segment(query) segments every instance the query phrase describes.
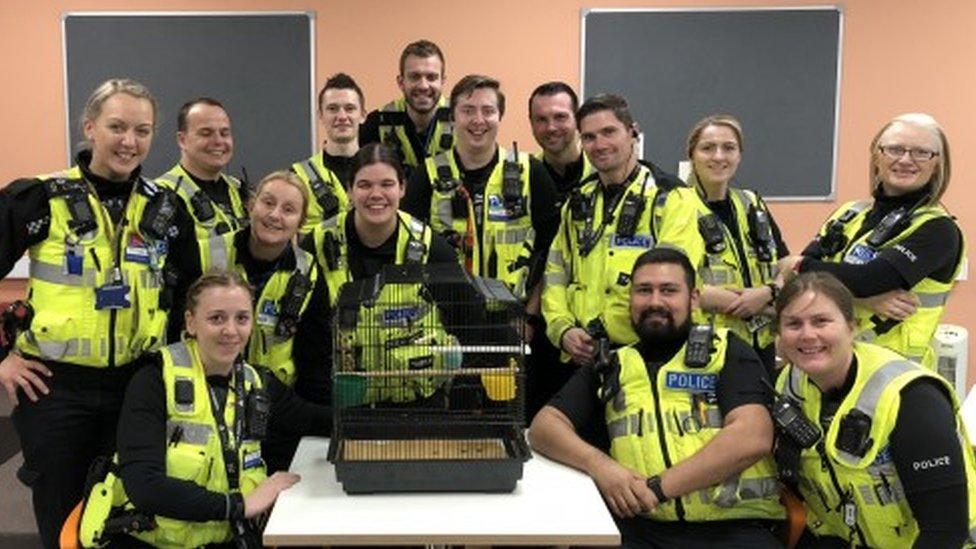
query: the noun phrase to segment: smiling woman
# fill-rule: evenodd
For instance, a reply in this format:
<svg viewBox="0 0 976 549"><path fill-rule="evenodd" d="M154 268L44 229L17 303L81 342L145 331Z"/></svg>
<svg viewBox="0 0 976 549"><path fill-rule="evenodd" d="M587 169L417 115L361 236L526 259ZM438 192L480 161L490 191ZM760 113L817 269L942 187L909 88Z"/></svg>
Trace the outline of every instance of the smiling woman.
<svg viewBox="0 0 976 549"><path fill-rule="evenodd" d="M703 284L701 299L702 310L716 325L727 327L754 347L772 377L775 365L775 352L771 327L772 301L777 294L776 265L778 259L787 255L788 251L776 223L761 197L755 191L730 186L742 159L743 135L739 122L730 115L713 115L700 120L690 132L687 143L687 154L693 165L688 182L697 192L699 199L699 230L706 246L706 255L699 269Z"/></svg>
<svg viewBox="0 0 976 549"><path fill-rule="evenodd" d="M893 118L880 129L870 144L869 185L871 199L846 203L831 215L801 256L786 258L781 265L782 270L830 272L842 281L858 299L855 310L859 323L858 338L891 348L931 368L935 366L935 354L931 342L964 257L964 245L960 228L939 201L950 183L951 165L948 141L937 121L928 114L910 113Z"/></svg>
<svg viewBox="0 0 976 549"><path fill-rule="evenodd" d="M156 122L156 100L145 86L129 79L111 79L98 86L88 98L80 125L86 141L74 167L55 173L15 181L0 191L0 274L5 275L26 251L31 259L27 307L33 310L33 319L0 363L0 382L16 407L13 418L24 449L24 464L17 476L33 490L33 507L44 546L56 546L57 532L72 506L81 498L87 467L96 456L114 452L116 426L124 389L145 355L163 340L167 307L161 293L161 266L177 238L162 212L170 205L171 196L140 176L141 164L151 148Z"/></svg>
<svg viewBox="0 0 976 549"><path fill-rule="evenodd" d="M827 272L804 273L787 282L776 301L779 352L788 363L778 378L778 390L792 399L821 439L814 444L800 442L784 431L777 439L775 454L784 478L795 478L811 515L801 547L849 546L882 547L961 547L976 522L976 458L963 433L954 391L944 379L890 350L870 343L855 342L857 327L853 296L841 282Z"/></svg>

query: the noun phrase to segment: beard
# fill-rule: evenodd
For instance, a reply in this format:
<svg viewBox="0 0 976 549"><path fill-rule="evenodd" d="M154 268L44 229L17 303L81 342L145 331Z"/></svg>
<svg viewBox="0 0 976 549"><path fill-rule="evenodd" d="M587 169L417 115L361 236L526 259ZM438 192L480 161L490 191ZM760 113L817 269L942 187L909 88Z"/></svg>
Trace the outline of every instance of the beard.
<svg viewBox="0 0 976 549"><path fill-rule="evenodd" d="M632 325L642 345L650 345L666 343L674 343L686 339L691 330L691 314L687 315L684 321L680 325L676 325L673 314L667 308L651 308L642 311L637 322Z"/></svg>

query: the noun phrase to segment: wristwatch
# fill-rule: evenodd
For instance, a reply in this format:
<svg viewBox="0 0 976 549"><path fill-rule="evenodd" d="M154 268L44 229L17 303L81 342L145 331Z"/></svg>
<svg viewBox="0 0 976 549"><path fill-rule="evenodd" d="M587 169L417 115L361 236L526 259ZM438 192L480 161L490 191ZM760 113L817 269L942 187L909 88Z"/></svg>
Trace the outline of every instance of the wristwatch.
<svg viewBox="0 0 976 549"><path fill-rule="evenodd" d="M765 285L771 290L771 296L770 303L775 303L780 291L780 289L775 282L770 282Z"/></svg>
<svg viewBox="0 0 976 549"><path fill-rule="evenodd" d="M665 495L661 486L661 480L660 475L654 475L646 479L646 485L654 494L659 504L663 504L670 499Z"/></svg>

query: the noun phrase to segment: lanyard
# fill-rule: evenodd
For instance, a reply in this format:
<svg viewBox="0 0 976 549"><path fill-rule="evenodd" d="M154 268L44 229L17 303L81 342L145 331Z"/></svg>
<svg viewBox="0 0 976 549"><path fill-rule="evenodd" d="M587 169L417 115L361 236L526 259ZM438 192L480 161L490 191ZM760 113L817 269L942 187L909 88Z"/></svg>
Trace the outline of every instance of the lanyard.
<svg viewBox="0 0 976 549"><path fill-rule="evenodd" d="M239 358L234 363L233 370L235 399L234 422L234 441L230 440L227 426L224 420L223 406L220 407L215 390L208 383L208 393L210 397L211 409L217 427L230 492L238 492L240 483L239 475L238 448L243 436L243 421L245 414L244 373L243 361Z"/></svg>

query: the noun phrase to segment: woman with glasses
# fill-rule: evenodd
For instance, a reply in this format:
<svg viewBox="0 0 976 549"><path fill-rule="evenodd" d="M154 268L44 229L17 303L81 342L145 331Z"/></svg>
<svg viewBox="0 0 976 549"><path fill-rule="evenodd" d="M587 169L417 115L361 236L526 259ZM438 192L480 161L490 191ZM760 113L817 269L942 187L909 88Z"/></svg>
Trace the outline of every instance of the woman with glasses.
<svg viewBox="0 0 976 549"><path fill-rule="evenodd" d="M699 196L699 230L706 246L706 253L699 270L703 280L701 308L718 326L727 327L754 347L772 377L775 365L774 337L771 328L772 302L778 292L775 282L777 260L789 253L778 228L764 202L755 191L730 186L740 162L743 143L741 125L734 117L727 115L713 115L702 119L692 128L687 141L687 154L693 166L688 180Z"/></svg>
<svg viewBox="0 0 976 549"><path fill-rule="evenodd" d="M783 478L803 496L807 510L807 530L797 546L802 549L862 547L893 548L961 548L976 525L976 466L971 446L967 443L954 392L949 384L938 375L879 345L854 341L857 328L853 296L834 276L821 272L799 274L785 285L776 301L779 352L787 364L778 378L777 389L800 412L778 436L775 456Z"/></svg>
<svg viewBox="0 0 976 549"><path fill-rule="evenodd" d="M950 156L947 138L937 121L928 114L910 113L895 117L883 126L871 142L870 185L871 199L848 202L833 213L801 255L787 258L780 265L781 269L799 272L826 271L840 279L857 299L858 339L883 345L929 367L935 367L935 354L931 342L964 257L963 236L954 219L939 203L950 182Z"/></svg>

